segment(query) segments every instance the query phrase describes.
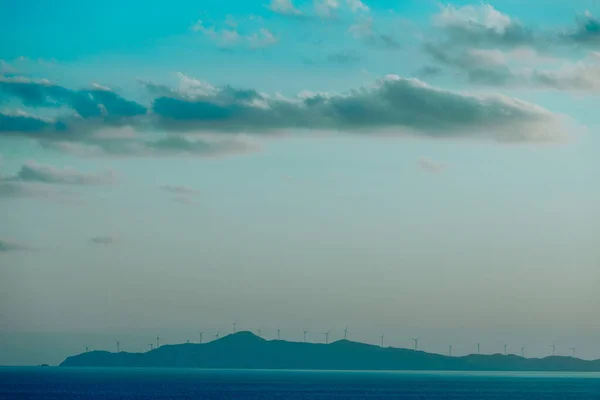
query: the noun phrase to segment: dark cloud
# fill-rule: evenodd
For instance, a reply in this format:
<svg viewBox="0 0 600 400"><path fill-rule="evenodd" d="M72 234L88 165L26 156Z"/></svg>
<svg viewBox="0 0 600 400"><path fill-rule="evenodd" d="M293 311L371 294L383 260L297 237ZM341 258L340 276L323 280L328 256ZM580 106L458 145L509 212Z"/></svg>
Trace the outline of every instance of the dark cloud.
<svg viewBox="0 0 600 400"><path fill-rule="evenodd" d="M25 246L13 242L2 240L0 238L0 253L5 253L12 252L29 250L29 248Z"/></svg>
<svg viewBox="0 0 600 400"><path fill-rule="evenodd" d="M294 97L264 94L254 89L235 88L230 86L218 87L182 75L179 90L146 82L142 83L155 96L150 113L119 123L98 119L68 120L69 129L59 130L40 124L39 131L30 132L37 126L16 133L36 137L43 146L81 155L144 156L208 156L245 153L257 150L257 146L240 136L223 136L218 140L206 138L206 134L272 133L285 130L324 130L366 134L381 133L411 134L432 137L485 137L497 140L517 140L522 141L555 139L561 128L560 117L534 105L503 96L477 96L430 87L417 79L407 79L396 76L388 76L367 87L356 88L345 93L317 93L303 92ZM172 134L151 134L147 131L161 131ZM471 56L485 58L485 54Z"/></svg>
<svg viewBox="0 0 600 400"><path fill-rule="evenodd" d="M586 13L578 17L576 27L575 29L560 35L563 40L586 46L592 46L597 49L599 48L600 44L600 19L594 16L589 12Z"/></svg>
<svg viewBox="0 0 600 400"><path fill-rule="evenodd" d="M111 245L116 243L117 241L116 237L108 235L106 236L99 236L91 238L89 241L91 244L104 245L106 246Z"/></svg>
<svg viewBox="0 0 600 400"><path fill-rule="evenodd" d="M7 183L15 182L20 183L38 183L54 185L83 185L87 186L92 185L103 185L115 183L115 174L111 171L99 173L83 173L70 168L61 169L47 165L43 165L33 162L27 162L14 176L0 177L0 183Z"/></svg>
<svg viewBox="0 0 600 400"><path fill-rule="evenodd" d="M31 133L54 132L64 130L65 126L59 122L55 122L50 120L37 117L25 114L12 114L0 113L0 133L9 133L13 132L26 133Z"/></svg>
<svg viewBox="0 0 600 400"><path fill-rule="evenodd" d="M113 121L123 118L138 116L146 113L146 108L133 101L126 100L114 92L98 86L85 90L71 90L51 83L47 81L37 81L21 78L0 78L0 93L19 99L25 106L36 107L59 107L66 106L71 108L83 119L96 118Z"/></svg>
<svg viewBox="0 0 600 400"><path fill-rule="evenodd" d="M489 137L499 140L544 140L553 138L558 132L554 124L558 122L558 117L547 111L530 104L502 96L475 96L437 89L417 80L390 76L380 81L373 87L357 89L345 94L307 94L295 99L276 98L262 95L251 103L231 96L225 103L220 94L207 95L191 99L161 97L155 100L153 110L163 128L171 130L190 130L264 132L291 129L326 130L368 133L376 131L411 133L435 137L453 137L470 136Z"/></svg>

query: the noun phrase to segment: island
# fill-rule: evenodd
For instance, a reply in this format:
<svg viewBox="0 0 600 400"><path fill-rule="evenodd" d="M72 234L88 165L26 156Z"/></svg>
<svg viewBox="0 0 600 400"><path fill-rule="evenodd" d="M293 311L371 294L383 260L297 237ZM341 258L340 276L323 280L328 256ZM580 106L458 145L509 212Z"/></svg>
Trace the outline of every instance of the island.
<svg viewBox="0 0 600 400"><path fill-rule="evenodd" d="M249 332L238 332L214 341L202 344L189 343L174 345L165 345L144 353L92 351L69 357L60 364L61 367L125 367L229 369L281 369L304 370L387 370L442 371L530 371L575 372L600 372L600 360L589 361L573 357L553 356L542 358L526 358L515 355L471 355L454 357L401 348L383 347L346 340L340 340L328 344L286 341L282 340L266 340Z"/></svg>

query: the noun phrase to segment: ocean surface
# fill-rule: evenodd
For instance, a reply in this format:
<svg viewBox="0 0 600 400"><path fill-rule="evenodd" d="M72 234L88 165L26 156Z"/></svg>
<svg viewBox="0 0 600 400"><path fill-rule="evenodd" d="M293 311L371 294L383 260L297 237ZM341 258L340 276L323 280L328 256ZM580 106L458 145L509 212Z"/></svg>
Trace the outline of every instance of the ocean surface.
<svg viewBox="0 0 600 400"><path fill-rule="evenodd" d="M126 369L35 367L0 367L0 399L188 399L249 400L272 399L298 400L303 399L325 400L330 399L399 399L424 400L453 399L493 400L497 399L524 400L552 399L563 400L589 400L600 399L600 374L507 373L395 372L281 371L162 369Z"/></svg>

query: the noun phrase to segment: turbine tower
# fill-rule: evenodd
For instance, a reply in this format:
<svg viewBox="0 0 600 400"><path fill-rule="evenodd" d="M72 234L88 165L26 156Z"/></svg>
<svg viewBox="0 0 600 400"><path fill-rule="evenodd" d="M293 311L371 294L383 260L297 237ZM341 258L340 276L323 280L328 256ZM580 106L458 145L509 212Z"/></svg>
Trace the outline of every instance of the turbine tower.
<svg viewBox="0 0 600 400"><path fill-rule="evenodd" d="M156 342L156 348L159 348L159 341L160 339L158 334L157 333Z"/></svg>
<svg viewBox="0 0 600 400"><path fill-rule="evenodd" d="M203 331L200 331L199 334L199 343L202 344L203 340Z"/></svg>
<svg viewBox="0 0 600 400"><path fill-rule="evenodd" d="M344 339L347 340L348 329L347 325L344 330Z"/></svg>
<svg viewBox="0 0 600 400"><path fill-rule="evenodd" d="M257 331L259 337L263 337L261 335L262 330L260 327Z"/></svg>
<svg viewBox="0 0 600 400"><path fill-rule="evenodd" d="M556 345L554 344L553 344L549 347L552 347L552 356L555 356Z"/></svg>
<svg viewBox="0 0 600 400"><path fill-rule="evenodd" d="M216 340L218 340L220 336L220 330L218 331L217 332L215 336Z"/></svg>
<svg viewBox="0 0 600 400"><path fill-rule="evenodd" d="M507 346L508 345L504 344L504 355L507 355Z"/></svg>
<svg viewBox="0 0 600 400"><path fill-rule="evenodd" d="M380 338L381 338L381 346L383 349L384 345L384 335L382 334Z"/></svg>
<svg viewBox="0 0 600 400"><path fill-rule="evenodd" d="M308 330L303 330L304 343L305 341L305 344L307 340L307 336L306 336L308 332Z"/></svg>
<svg viewBox="0 0 600 400"><path fill-rule="evenodd" d="M118 340L116 343L117 353L121 352L120 351L120 344Z"/></svg>
<svg viewBox="0 0 600 400"><path fill-rule="evenodd" d="M449 345L449 355L451 358L452 354L452 345Z"/></svg>
<svg viewBox="0 0 600 400"><path fill-rule="evenodd" d="M236 323L235 320L232 324L233 328L233 332L235 335L236 331Z"/></svg>
<svg viewBox="0 0 600 400"><path fill-rule="evenodd" d="M85 347L85 352L87 353L89 350L88 346Z"/></svg>
<svg viewBox="0 0 600 400"><path fill-rule="evenodd" d="M329 335L331 331L331 329L329 330L328 331L324 333L325 337L325 343L328 344L329 340Z"/></svg>
<svg viewBox="0 0 600 400"><path fill-rule="evenodd" d="M477 343L477 353L479 356L480 352L480 343Z"/></svg>
<svg viewBox="0 0 600 400"><path fill-rule="evenodd" d="M575 347L571 348L572 352L572 357L575 358L575 348L573 348Z"/></svg>
<svg viewBox="0 0 600 400"><path fill-rule="evenodd" d="M418 342L419 338L412 338L412 339L414 343L414 350L417 351L418 349Z"/></svg>
<svg viewBox="0 0 600 400"><path fill-rule="evenodd" d="M525 349L524 345L521 349L521 355L524 359L525 355Z"/></svg>
<svg viewBox="0 0 600 400"><path fill-rule="evenodd" d="M149 344L148 345L150 349L151 352L153 349L153 344L151 343Z"/></svg>
<svg viewBox="0 0 600 400"><path fill-rule="evenodd" d="M280 330L278 327L277 332L277 340L280 340Z"/></svg>

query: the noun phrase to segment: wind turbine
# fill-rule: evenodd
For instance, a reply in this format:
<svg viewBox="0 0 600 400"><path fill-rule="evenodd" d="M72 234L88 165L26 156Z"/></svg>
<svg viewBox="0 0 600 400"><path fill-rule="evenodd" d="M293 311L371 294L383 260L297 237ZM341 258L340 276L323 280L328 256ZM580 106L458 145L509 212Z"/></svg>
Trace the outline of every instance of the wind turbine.
<svg viewBox="0 0 600 400"><path fill-rule="evenodd" d="M157 333L156 342L156 348L159 348L159 341L160 339L158 334Z"/></svg>
<svg viewBox="0 0 600 400"><path fill-rule="evenodd" d="M220 335L220 331L217 331L216 336L215 334L216 340L219 340Z"/></svg>
<svg viewBox="0 0 600 400"><path fill-rule="evenodd" d="M117 353L121 352L120 351L120 344L118 340L116 343Z"/></svg>
<svg viewBox="0 0 600 400"><path fill-rule="evenodd" d="M480 352L480 343L477 343L477 353L479 356Z"/></svg>
<svg viewBox="0 0 600 400"><path fill-rule="evenodd" d="M303 330L304 343L305 342L306 344L307 339L306 334L307 336L308 330Z"/></svg>
<svg viewBox="0 0 600 400"><path fill-rule="evenodd" d="M324 333L325 337L325 343L328 344L329 336L329 335L331 331L331 329L329 330L328 331Z"/></svg>
<svg viewBox="0 0 600 400"><path fill-rule="evenodd" d="M555 356L556 345L554 344L553 344L549 347L552 347L552 356Z"/></svg>
<svg viewBox="0 0 600 400"><path fill-rule="evenodd" d="M87 345L85 348L86 354L89 350L88 346Z"/></svg>
<svg viewBox="0 0 600 400"><path fill-rule="evenodd" d="M384 345L384 336L382 333L381 338L381 346L383 349Z"/></svg>
<svg viewBox="0 0 600 400"><path fill-rule="evenodd" d="M525 349L524 345L521 349L521 354L524 359L525 356Z"/></svg>
<svg viewBox="0 0 600 400"><path fill-rule="evenodd" d="M575 358L575 348L573 348L575 347L571 348L572 352L572 357Z"/></svg>
<svg viewBox="0 0 600 400"><path fill-rule="evenodd" d="M280 340L280 330L278 327L277 332L277 340Z"/></svg>
<svg viewBox="0 0 600 400"><path fill-rule="evenodd" d="M449 355L451 358L452 354L452 345L449 345Z"/></svg>
<svg viewBox="0 0 600 400"><path fill-rule="evenodd" d="M236 331L236 323L235 320L232 324L233 328L233 332L235 335Z"/></svg>
<svg viewBox="0 0 600 400"><path fill-rule="evenodd" d="M148 345L150 349L151 352L153 349L153 344L151 343L149 344Z"/></svg>
<svg viewBox="0 0 600 400"><path fill-rule="evenodd" d="M344 330L344 339L347 340L348 329L347 325Z"/></svg>
<svg viewBox="0 0 600 400"><path fill-rule="evenodd" d="M419 338L412 338L412 339L414 343L414 350L417 351L418 349L418 342Z"/></svg>
<svg viewBox="0 0 600 400"><path fill-rule="evenodd" d="M200 331L199 334L199 343L202 344L203 340L203 331Z"/></svg>
<svg viewBox="0 0 600 400"><path fill-rule="evenodd" d="M257 331L259 337L263 337L261 335L262 330L260 327Z"/></svg>
<svg viewBox="0 0 600 400"><path fill-rule="evenodd" d="M504 344L504 355L507 355L507 346L508 345Z"/></svg>

